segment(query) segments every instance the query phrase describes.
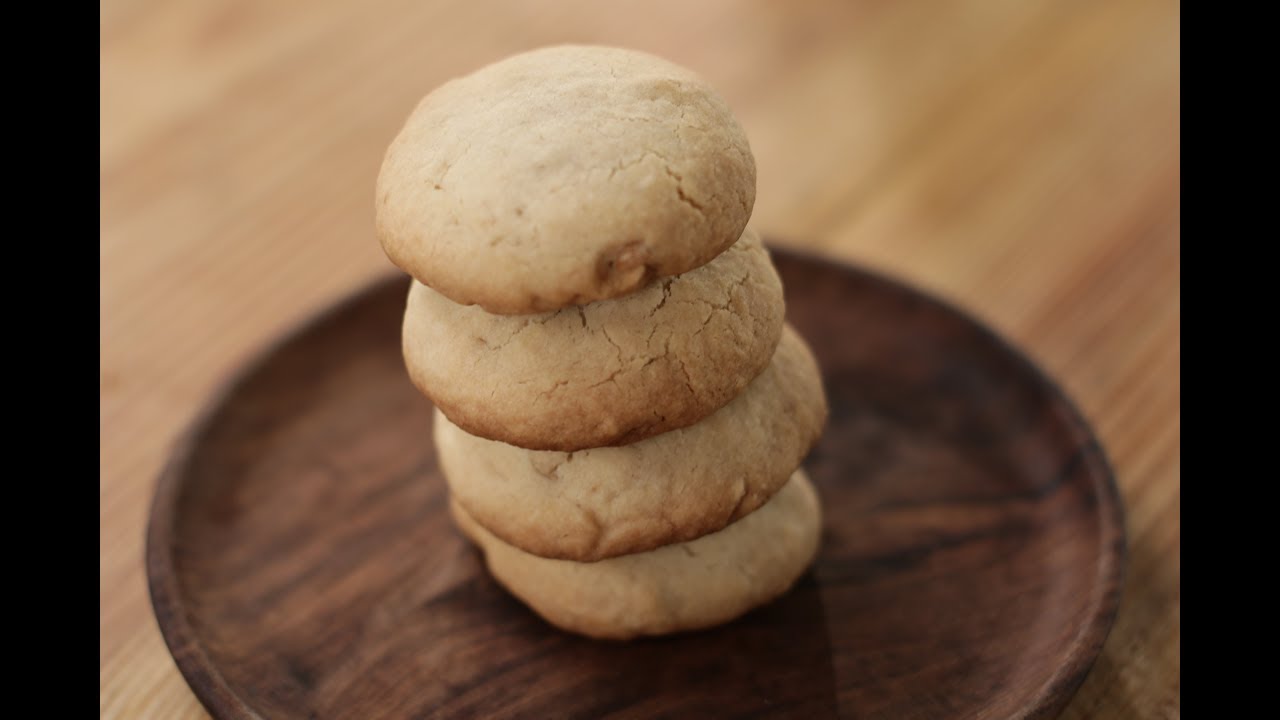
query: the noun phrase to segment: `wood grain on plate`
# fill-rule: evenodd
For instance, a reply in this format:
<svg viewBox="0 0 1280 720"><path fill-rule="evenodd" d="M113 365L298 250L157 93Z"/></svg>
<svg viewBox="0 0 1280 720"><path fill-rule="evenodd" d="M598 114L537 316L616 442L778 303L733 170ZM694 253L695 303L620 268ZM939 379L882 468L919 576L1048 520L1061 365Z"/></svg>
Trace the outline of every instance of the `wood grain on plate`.
<svg viewBox="0 0 1280 720"><path fill-rule="evenodd" d="M372 236L372 186L382 152L418 96L448 77L519 49L566 40L622 44L658 53L702 72L725 94L749 134L760 170L755 225L788 240L889 272L958 302L1025 349L1076 398L1110 453L1128 512L1131 554L1120 614L1101 657L1064 718L1176 717L1180 682L1179 103L1179 5L1167 0L1000 0L985 2L807 0L796 3L656 0L538 2L250 0L121 0L101 5L101 355L100 704L103 718L179 718L204 716L165 648L147 600L141 548L148 504L171 444L226 374L280 331L389 269Z"/></svg>
<svg viewBox="0 0 1280 720"><path fill-rule="evenodd" d="M1122 508L1102 450L1069 401L1014 350L957 312L890 281L837 265L783 253L777 261L788 296L788 318L811 342L830 398L831 423L806 465L824 504L824 535L815 568L780 602L712 631L626 644L593 642L551 628L499 588L448 518L447 493L431 443L429 404L408 384L398 339L408 282L385 280L266 353L218 398L180 448L159 487L148 540L148 570L160 625L180 667L202 700L219 718L581 717L803 717L915 718L1052 717L1071 696L1102 645L1116 610L1124 551Z"/></svg>

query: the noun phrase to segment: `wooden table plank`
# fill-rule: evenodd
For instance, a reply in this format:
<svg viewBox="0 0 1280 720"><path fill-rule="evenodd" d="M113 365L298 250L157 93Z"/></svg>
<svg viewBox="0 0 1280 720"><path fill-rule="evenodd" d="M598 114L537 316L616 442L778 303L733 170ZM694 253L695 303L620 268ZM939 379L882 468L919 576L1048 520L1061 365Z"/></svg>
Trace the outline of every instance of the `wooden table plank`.
<svg viewBox="0 0 1280 720"><path fill-rule="evenodd" d="M790 243L882 268L966 306L1022 346L1064 385L1095 424L1115 464L1127 505L1132 556L1121 613L1103 656L1065 717L1177 717L1180 682L1180 330L1179 7L1157 0L950 3L924 0L688 2L470 2L243 0L122 1L102 4L100 502L100 705L104 718L204 717L164 649L148 605L142 568L142 532L154 479L170 444L214 386L259 344L388 267L372 236L373 181L385 147L417 97L449 77L515 51L557 42L598 42L646 49L701 71L727 98L747 128L760 168L755 226Z"/></svg>

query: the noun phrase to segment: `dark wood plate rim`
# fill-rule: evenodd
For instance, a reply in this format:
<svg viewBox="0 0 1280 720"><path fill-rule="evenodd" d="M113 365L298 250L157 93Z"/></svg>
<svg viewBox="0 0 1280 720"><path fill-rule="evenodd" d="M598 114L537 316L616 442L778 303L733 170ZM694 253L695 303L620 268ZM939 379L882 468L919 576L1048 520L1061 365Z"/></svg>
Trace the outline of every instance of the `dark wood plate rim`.
<svg viewBox="0 0 1280 720"><path fill-rule="evenodd" d="M238 720L261 717L232 690L205 651L188 620L178 583L171 543L179 493L193 449L228 398L282 348L377 291L396 277L409 278L401 273L384 274L283 331L220 383L176 442L157 481L147 528L145 561L150 597L159 628L177 667L203 706L214 718ZM1098 557L1098 585L1101 596L1095 613L1077 630L1074 647L1055 675L1045 684L1037 702L1025 708L1023 717L1053 717L1063 709L1079 688L1101 652L1118 611L1127 557L1127 533L1123 505L1109 458L1083 414L1059 385L1037 364L983 322L948 301L879 272L816 253L769 242L770 253L806 263L826 265L841 272L856 272L910 293L962 319L1019 362L1061 404L1068 422L1085 438L1097 467L1093 474L1101 527L1115 539L1102 545L1107 550Z"/></svg>

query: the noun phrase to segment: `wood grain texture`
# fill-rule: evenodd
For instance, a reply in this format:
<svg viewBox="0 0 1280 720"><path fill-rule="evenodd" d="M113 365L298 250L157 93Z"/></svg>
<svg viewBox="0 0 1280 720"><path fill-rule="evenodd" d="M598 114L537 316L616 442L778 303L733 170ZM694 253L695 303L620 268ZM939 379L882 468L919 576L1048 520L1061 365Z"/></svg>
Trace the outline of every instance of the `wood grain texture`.
<svg viewBox="0 0 1280 720"><path fill-rule="evenodd" d="M557 41L600 41L654 51L706 74L733 106L752 140L760 176L755 222L758 229L905 277L970 309L1029 352L1081 404L1111 455L1128 510L1131 556L1120 615L1101 658L1064 718L1178 717L1180 578L1179 8L1166 0L991 2L674 2L410 2L123 0L102 5L100 384L100 705L104 718L201 718L202 713L165 650L146 599L141 550L147 504L165 455L208 394L244 357L287 326L388 268L372 237L372 183L384 149L415 100L441 80L511 52Z"/></svg>
<svg viewBox="0 0 1280 720"><path fill-rule="evenodd" d="M407 281L401 276L380 283L270 350L214 401L175 454L160 483L148 533L148 576L160 627L191 687L218 718L609 717L984 718L1056 717L1090 668L1116 613L1125 541L1120 500L1103 452L1082 419L1058 390L1006 344L962 315L898 284L845 267L780 252L776 259L787 292L788 320L811 341L830 398L831 422L805 465L823 503L823 534L815 564L790 594L730 624L704 632L621 644L596 642L554 630L502 591L448 517L447 491L430 438L432 411L406 380L399 343Z"/></svg>

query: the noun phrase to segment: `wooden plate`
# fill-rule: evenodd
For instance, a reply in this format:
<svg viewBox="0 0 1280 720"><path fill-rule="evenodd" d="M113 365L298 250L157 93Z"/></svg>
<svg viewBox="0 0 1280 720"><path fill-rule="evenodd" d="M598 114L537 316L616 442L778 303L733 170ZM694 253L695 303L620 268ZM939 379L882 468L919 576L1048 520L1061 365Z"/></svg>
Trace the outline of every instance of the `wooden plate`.
<svg viewBox="0 0 1280 720"><path fill-rule="evenodd" d="M489 579L479 556L452 527L430 438L431 410L405 377L398 340L407 287L404 277L388 278L338 305L267 351L216 398L178 448L159 483L149 527L147 562L154 611L176 663L203 704L218 718L603 717L1005 718L1054 716L1071 697L1099 651L1117 608L1124 550L1123 511L1102 449L1079 414L1056 386L1007 343L957 310L881 276L779 250L774 255L787 290L788 316L810 342L822 367L833 414L824 438L805 463L824 503L825 532L816 565L785 598L727 626L694 634L622 644L591 641L549 627Z"/></svg>

